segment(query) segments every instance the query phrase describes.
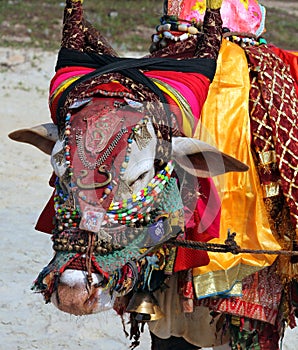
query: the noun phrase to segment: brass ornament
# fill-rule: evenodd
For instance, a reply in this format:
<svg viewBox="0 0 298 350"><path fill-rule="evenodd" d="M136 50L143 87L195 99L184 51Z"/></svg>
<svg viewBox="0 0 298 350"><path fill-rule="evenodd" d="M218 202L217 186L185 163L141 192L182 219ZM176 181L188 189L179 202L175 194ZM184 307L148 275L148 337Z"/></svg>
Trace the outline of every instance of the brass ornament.
<svg viewBox="0 0 298 350"><path fill-rule="evenodd" d="M132 297L127 307L126 312L133 312L137 313L136 320L141 322L154 321L158 320L164 317L164 315L160 308L157 300L152 293L148 292L138 291Z"/></svg>
<svg viewBox="0 0 298 350"><path fill-rule="evenodd" d="M141 122L143 123L138 123L133 129L133 137L139 149L140 150L141 150L147 146L150 142L152 138L152 137L147 127L148 120L146 119Z"/></svg>
<svg viewBox="0 0 298 350"><path fill-rule="evenodd" d="M104 187L109 184L112 180L112 175L110 171L106 170L106 166L104 165L102 165L98 167L98 172L106 175L107 179L105 181L100 183L96 182L88 184L84 184L82 181L82 179L88 175L88 170L81 170L80 174L78 177L77 182L77 186L80 188L87 190L91 190Z"/></svg>

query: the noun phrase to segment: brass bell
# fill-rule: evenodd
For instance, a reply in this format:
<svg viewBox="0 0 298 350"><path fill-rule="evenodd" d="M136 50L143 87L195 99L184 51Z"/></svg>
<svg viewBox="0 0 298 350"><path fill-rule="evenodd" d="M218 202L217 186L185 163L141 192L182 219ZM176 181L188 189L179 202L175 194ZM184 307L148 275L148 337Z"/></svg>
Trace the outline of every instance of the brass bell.
<svg viewBox="0 0 298 350"><path fill-rule="evenodd" d="M133 312L137 313L136 320L144 322L149 321L154 321L164 317L164 315L160 308L156 299L152 293L146 292L136 292L132 297L127 307L127 312Z"/></svg>
<svg viewBox="0 0 298 350"><path fill-rule="evenodd" d="M165 316L160 307L157 303L155 306L154 304L154 313L149 316L151 316L150 321L155 321L160 319L164 317Z"/></svg>
<svg viewBox="0 0 298 350"><path fill-rule="evenodd" d="M149 293L139 291L139 292L134 293L127 307L127 311L129 312L133 312L147 314L153 314L154 310L153 306L154 302L153 295Z"/></svg>

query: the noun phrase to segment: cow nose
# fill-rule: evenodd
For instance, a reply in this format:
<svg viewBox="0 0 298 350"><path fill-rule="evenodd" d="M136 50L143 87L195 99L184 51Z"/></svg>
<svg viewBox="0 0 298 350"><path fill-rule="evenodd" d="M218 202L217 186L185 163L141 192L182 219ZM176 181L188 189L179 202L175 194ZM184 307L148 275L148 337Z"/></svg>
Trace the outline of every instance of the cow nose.
<svg viewBox="0 0 298 350"><path fill-rule="evenodd" d="M108 293L98 286L102 279L100 275L92 273L93 281L92 285L87 287L86 278L86 272L74 270L66 270L61 277L56 290L52 295L51 300L54 305L60 310L77 316L82 315L86 315L110 309L113 304L111 298Z"/></svg>
<svg viewBox="0 0 298 350"><path fill-rule="evenodd" d="M77 316L82 315L86 315L94 313L97 308L98 298L98 290L92 285L88 290L85 285L80 284L72 286L62 283L60 283L57 288L56 292L53 293L51 301L58 309L67 313L72 314Z"/></svg>

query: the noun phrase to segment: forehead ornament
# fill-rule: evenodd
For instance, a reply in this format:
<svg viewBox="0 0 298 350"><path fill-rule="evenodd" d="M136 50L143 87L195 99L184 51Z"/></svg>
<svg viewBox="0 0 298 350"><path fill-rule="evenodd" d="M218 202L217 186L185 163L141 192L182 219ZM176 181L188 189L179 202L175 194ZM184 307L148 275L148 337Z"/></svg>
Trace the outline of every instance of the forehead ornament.
<svg viewBox="0 0 298 350"><path fill-rule="evenodd" d="M81 170L81 173L76 182L78 187L82 189L90 190L104 187L108 185L112 180L112 175L110 171L106 169L106 165L102 165L98 167L98 172L102 174L105 174L107 178L106 181L102 182L96 182L89 184L84 184L82 181L82 179L88 175L88 170Z"/></svg>
<svg viewBox="0 0 298 350"><path fill-rule="evenodd" d="M147 146L152 138L147 126L149 119L146 117L145 117L132 129L133 131L133 135L132 135L139 149L140 150L141 150Z"/></svg>

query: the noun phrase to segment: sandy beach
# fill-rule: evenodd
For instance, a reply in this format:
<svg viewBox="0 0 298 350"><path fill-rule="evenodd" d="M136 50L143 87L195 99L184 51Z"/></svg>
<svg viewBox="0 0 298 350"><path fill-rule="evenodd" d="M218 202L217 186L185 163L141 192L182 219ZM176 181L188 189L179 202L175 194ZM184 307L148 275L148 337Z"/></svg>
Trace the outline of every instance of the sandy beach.
<svg viewBox="0 0 298 350"><path fill-rule="evenodd" d="M128 349L130 343L123 333L120 318L112 311L95 315L76 317L59 311L51 304L45 305L41 295L35 295L30 289L33 281L44 266L48 263L52 256L52 252L50 236L34 230L34 226L40 213L50 196L52 189L47 185L51 174L49 157L30 145L20 144L12 141L6 136L13 130L45 123L50 121L47 102L49 82L53 74L56 57L55 53L43 53L37 50L17 50L0 48L0 80L1 112L0 179L1 248L0 255L0 350L29 350L33 349L44 350L58 349L123 350ZM283 350L296 350L298 342L298 328L294 330L287 330L283 345ZM150 350L149 336L146 330L141 339L141 345L136 349L143 350Z"/></svg>

